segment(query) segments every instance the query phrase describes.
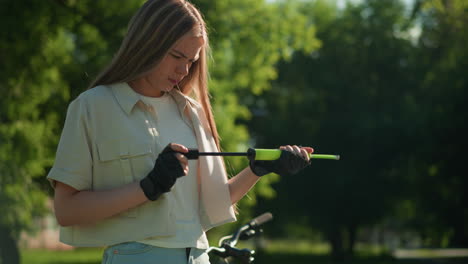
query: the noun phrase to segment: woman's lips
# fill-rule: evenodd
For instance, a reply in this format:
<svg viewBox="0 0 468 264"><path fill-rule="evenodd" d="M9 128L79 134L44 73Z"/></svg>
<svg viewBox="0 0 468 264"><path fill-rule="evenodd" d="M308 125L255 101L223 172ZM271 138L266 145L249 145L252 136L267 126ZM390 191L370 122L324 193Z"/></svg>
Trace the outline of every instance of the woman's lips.
<svg viewBox="0 0 468 264"><path fill-rule="evenodd" d="M169 79L169 80L172 84L177 85L178 81L174 80L170 78Z"/></svg>

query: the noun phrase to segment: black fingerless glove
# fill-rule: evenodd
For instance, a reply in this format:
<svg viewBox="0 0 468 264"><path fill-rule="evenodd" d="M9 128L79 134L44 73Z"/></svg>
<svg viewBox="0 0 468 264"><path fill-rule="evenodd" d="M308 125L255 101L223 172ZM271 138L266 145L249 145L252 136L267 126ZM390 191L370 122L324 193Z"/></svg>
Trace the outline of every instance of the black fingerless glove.
<svg viewBox="0 0 468 264"><path fill-rule="evenodd" d="M168 145L159 155L151 172L144 178L140 182L140 186L146 196L149 200L153 201L157 199L164 193L169 192L176 181L178 177L184 176L184 172L182 166L179 161L174 154L177 153Z"/></svg>
<svg viewBox="0 0 468 264"><path fill-rule="evenodd" d="M249 165L254 174L260 177L266 174L273 172L278 174L282 176L287 176L294 175L307 166L310 165L310 161L308 162L305 158L290 151L282 150L280 157L276 160L255 160L255 157L249 157L250 161Z"/></svg>

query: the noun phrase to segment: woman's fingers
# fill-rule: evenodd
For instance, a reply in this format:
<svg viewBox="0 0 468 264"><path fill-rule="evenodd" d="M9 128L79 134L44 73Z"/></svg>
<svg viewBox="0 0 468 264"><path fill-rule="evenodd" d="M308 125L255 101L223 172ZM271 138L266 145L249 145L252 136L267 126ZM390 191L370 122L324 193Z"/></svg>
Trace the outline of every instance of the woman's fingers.
<svg viewBox="0 0 468 264"><path fill-rule="evenodd" d="M302 147L300 148L305 150L310 154L312 154L314 151L315 150L311 147Z"/></svg>
<svg viewBox="0 0 468 264"><path fill-rule="evenodd" d="M301 150L297 145L293 145L292 147L294 152L295 152L295 153L300 155L301 154Z"/></svg>
<svg viewBox="0 0 468 264"><path fill-rule="evenodd" d="M187 175L189 170L188 164L188 160L186 156L180 153L187 153L188 151L188 149L183 145L175 143L171 143L169 144L171 148L171 149L178 153L175 153L176 158L180 161L182 168L184 172L184 175Z"/></svg>
<svg viewBox="0 0 468 264"><path fill-rule="evenodd" d="M171 149L177 152L187 153L188 152L188 148L187 148L183 145L175 143L171 143L168 145L172 148Z"/></svg>
<svg viewBox="0 0 468 264"><path fill-rule="evenodd" d="M293 145L292 147L294 151L295 154L300 156L304 158L307 161L309 161L310 158L307 152L307 151L296 145Z"/></svg>
<svg viewBox="0 0 468 264"><path fill-rule="evenodd" d="M180 153L176 153L175 155L178 160L179 160L181 165L184 172L184 175L187 175L189 170L188 164L188 160L186 156Z"/></svg>
<svg viewBox="0 0 468 264"><path fill-rule="evenodd" d="M302 158L303 156L305 160L309 162L310 160L310 156L309 154L305 149L301 148L300 150Z"/></svg>
<svg viewBox="0 0 468 264"><path fill-rule="evenodd" d="M311 155L314 151L314 149L310 147L305 147L294 145L293 146L289 145L284 145L286 146L280 146L281 151L282 150L286 150L294 153L298 155L304 157L308 162L310 159L310 153Z"/></svg>
<svg viewBox="0 0 468 264"><path fill-rule="evenodd" d="M294 150L292 146L290 145L286 145L284 146L280 146L281 151L282 150L285 150L290 152L294 152Z"/></svg>

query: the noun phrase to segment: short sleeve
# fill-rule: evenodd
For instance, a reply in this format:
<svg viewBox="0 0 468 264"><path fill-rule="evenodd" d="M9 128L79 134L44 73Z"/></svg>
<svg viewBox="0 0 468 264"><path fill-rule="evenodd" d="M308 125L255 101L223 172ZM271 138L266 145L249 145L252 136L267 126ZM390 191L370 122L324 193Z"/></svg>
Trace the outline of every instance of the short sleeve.
<svg viewBox="0 0 468 264"><path fill-rule="evenodd" d="M92 188L92 159L91 138L89 126L89 118L86 100L79 97L69 105L64 126L57 150L54 164L47 177L47 178L55 188L55 180L68 185L78 190L87 190Z"/></svg>

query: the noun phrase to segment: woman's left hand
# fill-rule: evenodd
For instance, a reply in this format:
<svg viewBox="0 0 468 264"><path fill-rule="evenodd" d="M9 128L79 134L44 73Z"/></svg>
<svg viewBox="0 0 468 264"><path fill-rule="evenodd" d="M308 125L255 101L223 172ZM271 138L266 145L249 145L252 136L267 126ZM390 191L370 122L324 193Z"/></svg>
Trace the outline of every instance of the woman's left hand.
<svg viewBox="0 0 468 264"><path fill-rule="evenodd" d="M298 155L302 157L309 162L310 160L310 153L311 155L314 151L314 149L310 147L305 147L294 145L288 145L284 146L280 146L280 149L283 150L289 151Z"/></svg>
<svg viewBox="0 0 468 264"><path fill-rule="evenodd" d="M255 158L251 159L249 165L253 173L259 177L272 172L282 175L286 176L293 175L297 173L304 168L310 165L310 155L314 150L310 147L301 147L294 145L286 145L279 148L282 152L279 158L275 160L255 160Z"/></svg>

